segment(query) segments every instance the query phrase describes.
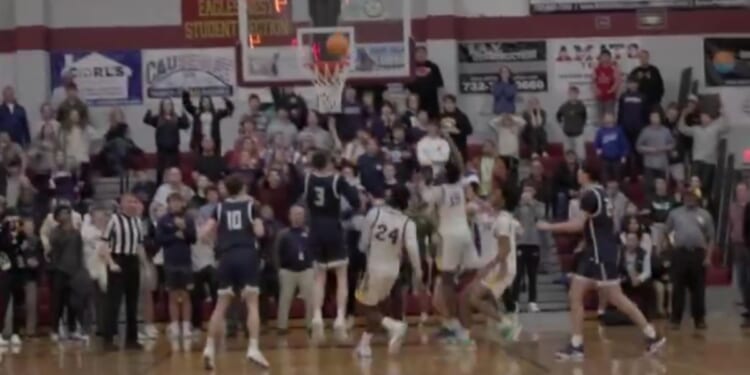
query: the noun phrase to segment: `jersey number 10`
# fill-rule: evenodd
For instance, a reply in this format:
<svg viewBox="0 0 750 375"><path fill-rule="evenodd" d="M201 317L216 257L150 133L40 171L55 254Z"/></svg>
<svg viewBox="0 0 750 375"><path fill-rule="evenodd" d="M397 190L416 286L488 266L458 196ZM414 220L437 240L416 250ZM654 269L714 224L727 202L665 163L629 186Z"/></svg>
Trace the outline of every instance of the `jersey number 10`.
<svg viewBox="0 0 750 375"><path fill-rule="evenodd" d="M236 210L232 210L234 211L229 211L226 213L227 225L230 230L241 230L242 228L241 212Z"/></svg>
<svg viewBox="0 0 750 375"><path fill-rule="evenodd" d="M399 232L400 232L398 228L390 230L385 224L380 224L376 226L374 236L377 240L381 241L385 241L389 240L394 246L398 240L399 236Z"/></svg>

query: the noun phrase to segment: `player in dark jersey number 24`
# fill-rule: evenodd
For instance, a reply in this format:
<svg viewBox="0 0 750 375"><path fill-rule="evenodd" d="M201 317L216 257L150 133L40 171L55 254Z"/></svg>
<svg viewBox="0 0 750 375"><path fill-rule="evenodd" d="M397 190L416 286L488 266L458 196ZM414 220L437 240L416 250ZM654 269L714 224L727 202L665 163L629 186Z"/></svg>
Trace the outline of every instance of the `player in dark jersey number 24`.
<svg viewBox="0 0 750 375"><path fill-rule="evenodd" d="M246 304L247 310L247 326L250 338L246 356L250 360L265 368L270 366L259 349L258 340L260 332L260 322L258 308L260 261L256 240L264 235L264 228L261 220L255 216L252 199L245 192L245 182L240 176L231 176L224 180L229 197L217 205L214 215L201 229L200 238L215 237L216 241L215 245L218 262L218 299L209 323L205 348L203 354L205 368L212 371L215 367L215 344L223 329L226 312L236 291L239 291Z"/></svg>
<svg viewBox="0 0 750 375"><path fill-rule="evenodd" d="M578 170L577 180L581 186L581 204L582 214L561 223L549 223L541 220L537 225L540 230L565 233L583 233L585 238L584 257L572 274L569 294L571 313L572 336L569 344L556 354L558 358L564 360L582 360L584 355L582 334L584 314L583 299L588 290L598 288L611 304L615 306L641 328L646 338L646 353L653 353L661 348L667 340L657 334L655 330L635 304L621 290L619 277L616 271L616 263L619 244L614 233L611 204L608 199L603 188L597 183L597 171L589 165Z"/></svg>
<svg viewBox="0 0 750 375"><path fill-rule="evenodd" d="M358 192L341 177L333 171L330 156L325 152L316 152L311 159L313 171L306 176L303 196L310 215L309 225L310 229L309 245L315 264L315 282L314 287L312 331L314 342L320 342L324 340L324 331L322 313L322 308L326 285L327 270L331 269L335 270L337 291L336 296L337 312L333 327L340 342L346 340L348 335L346 331L346 304L348 292L348 279L347 275L348 251L345 245L342 226L341 197L345 198L354 211L360 209L360 203Z"/></svg>

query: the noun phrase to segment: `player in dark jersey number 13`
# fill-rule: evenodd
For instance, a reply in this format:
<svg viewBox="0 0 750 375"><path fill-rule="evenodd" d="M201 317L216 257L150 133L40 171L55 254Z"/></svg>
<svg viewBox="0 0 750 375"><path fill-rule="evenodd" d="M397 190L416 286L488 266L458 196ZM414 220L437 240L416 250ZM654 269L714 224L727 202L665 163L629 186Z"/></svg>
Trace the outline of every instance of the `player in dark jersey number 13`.
<svg viewBox="0 0 750 375"><path fill-rule="evenodd" d="M346 325L346 304L348 292L347 264L348 260L348 251L345 245L341 221L341 197L343 196L354 210L358 210L360 206L359 193L337 174L333 172L332 164L329 155L325 152L316 152L311 159L313 171L305 176L305 183L303 196L310 215L309 225L310 229L309 245L315 264L315 277L313 305L314 313L312 323L313 341L318 342L324 341L324 332L322 314L322 307L326 286L326 276L329 269L335 270L337 291L336 295L337 313L334 323L334 329L339 339L343 341L347 338Z"/></svg>
<svg viewBox="0 0 750 375"><path fill-rule="evenodd" d="M586 166L578 170L578 181L581 186L581 204L582 214L577 217L571 217L568 221L560 223L551 223L540 221L537 225L540 230L568 233L583 233L585 238L585 246L583 258L574 271L571 280L569 295L570 300L572 335L570 342L565 348L557 353L558 358L564 360L582 360L584 354L582 333L584 314L583 299L586 292L597 287L611 304L615 306L641 328L646 338L646 352L650 354L655 352L663 346L666 340L658 334L639 309L622 291L616 265L619 245L614 233L611 205L602 187L597 182L597 171L590 166Z"/></svg>
<svg viewBox="0 0 750 375"><path fill-rule="evenodd" d="M247 310L247 326L250 338L246 356L250 360L266 368L269 366L267 361L259 349L258 342L260 323L258 308L258 284L260 272L260 259L256 243L258 238L264 236L264 228L260 218L256 218L252 198L245 194L245 182L240 176L231 176L224 180L229 197L217 205L214 215L201 229L200 238L215 237L218 266L218 299L209 322L205 349L203 353L204 363L207 370L213 370L215 366L215 343L223 331L225 315L235 293L239 291L246 304Z"/></svg>

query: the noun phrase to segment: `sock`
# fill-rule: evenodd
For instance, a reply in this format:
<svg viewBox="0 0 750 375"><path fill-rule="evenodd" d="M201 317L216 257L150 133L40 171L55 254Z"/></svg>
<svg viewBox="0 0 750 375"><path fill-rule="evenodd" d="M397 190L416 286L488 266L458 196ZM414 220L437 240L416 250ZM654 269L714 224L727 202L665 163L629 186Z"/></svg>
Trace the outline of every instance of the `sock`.
<svg viewBox="0 0 750 375"><path fill-rule="evenodd" d="M249 341L249 348L256 349L258 349L258 339L254 338L250 338Z"/></svg>
<svg viewBox="0 0 750 375"><path fill-rule="evenodd" d="M212 337L208 337L206 340L206 349L211 351L212 353L214 349L214 338Z"/></svg>
<svg viewBox="0 0 750 375"><path fill-rule="evenodd" d="M577 348L583 345L583 339L581 335L572 335L570 341L571 345Z"/></svg>
<svg viewBox="0 0 750 375"><path fill-rule="evenodd" d="M322 313L321 309L315 309L313 317L313 321L322 321Z"/></svg>
<svg viewBox="0 0 750 375"><path fill-rule="evenodd" d="M653 339L656 337L656 333L654 327L650 324L648 324L643 330L644 333L646 337L650 338L648 339Z"/></svg>
<svg viewBox="0 0 750 375"><path fill-rule="evenodd" d="M387 330L392 330L396 326L398 322L395 320L389 317L384 317L381 321L381 325Z"/></svg>
<svg viewBox="0 0 750 375"><path fill-rule="evenodd" d="M345 322L346 316L345 307L339 307L337 310L336 321L339 322Z"/></svg>
<svg viewBox="0 0 750 375"><path fill-rule="evenodd" d="M369 346L372 336L373 335L367 332L363 332L360 342L360 346Z"/></svg>

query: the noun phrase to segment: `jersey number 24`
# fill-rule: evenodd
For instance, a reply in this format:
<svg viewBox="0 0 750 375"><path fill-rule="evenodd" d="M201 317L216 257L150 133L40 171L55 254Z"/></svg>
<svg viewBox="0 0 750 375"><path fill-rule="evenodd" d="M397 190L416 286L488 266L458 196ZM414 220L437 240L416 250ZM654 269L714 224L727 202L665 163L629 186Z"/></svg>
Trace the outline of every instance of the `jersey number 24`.
<svg viewBox="0 0 750 375"><path fill-rule="evenodd" d="M394 246L398 240L399 236L399 232L400 232L398 228L393 229L389 229L385 224L380 224L375 227L374 237L379 241L390 241Z"/></svg>

